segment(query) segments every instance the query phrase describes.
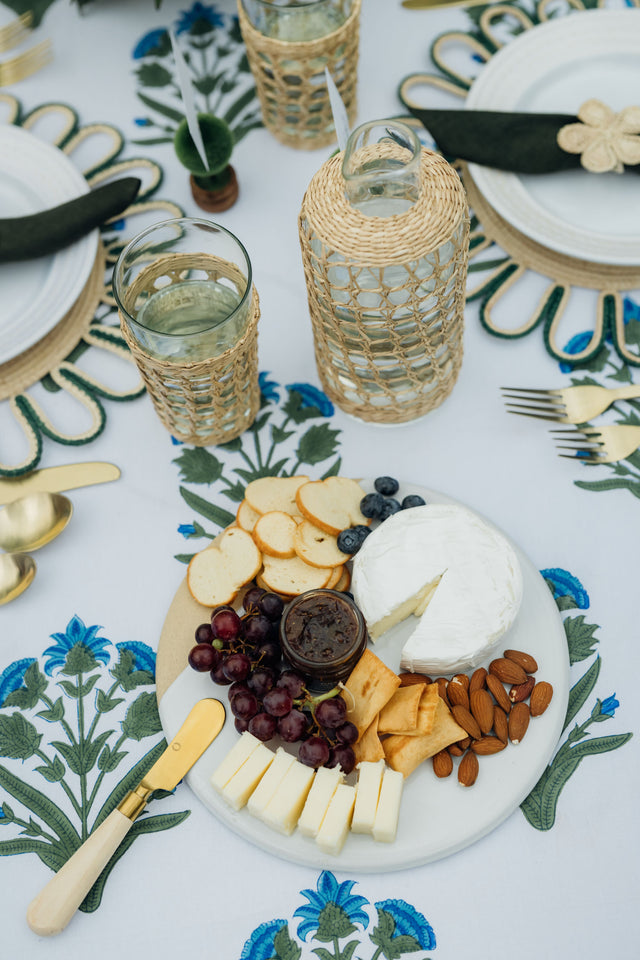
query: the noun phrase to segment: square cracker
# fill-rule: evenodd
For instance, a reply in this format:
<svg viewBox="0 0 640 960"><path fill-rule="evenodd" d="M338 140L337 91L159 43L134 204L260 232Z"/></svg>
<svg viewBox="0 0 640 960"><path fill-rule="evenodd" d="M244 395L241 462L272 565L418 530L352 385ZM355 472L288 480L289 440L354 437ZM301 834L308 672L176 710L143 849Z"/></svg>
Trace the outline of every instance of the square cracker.
<svg viewBox="0 0 640 960"><path fill-rule="evenodd" d="M419 707L425 686L417 683L409 686L399 686L390 699L381 710L378 719L378 733L398 734L407 733L415 730L419 714Z"/></svg>
<svg viewBox="0 0 640 960"><path fill-rule="evenodd" d="M391 736L386 738L383 743L383 747L387 763L393 769L402 772L405 778L424 760L434 755L452 743L467 737L467 732L456 723L444 701L438 698L436 705L435 720L431 733L417 736L405 735Z"/></svg>
<svg viewBox="0 0 640 960"><path fill-rule="evenodd" d="M438 708L438 704L440 700L438 684L433 683L422 687L422 696L419 703L417 722L415 728L411 731L407 732L412 735L426 735L431 733L435 725Z"/></svg>
<svg viewBox="0 0 640 960"><path fill-rule="evenodd" d="M346 689L341 694L347 704L347 719L357 726L360 738L400 685L400 678L367 648L352 671L345 684Z"/></svg>
<svg viewBox="0 0 640 960"><path fill-rule="evenodd" d="M353 748L357 764L364 761L371 762L375 762L385 758L383 746L378 734L378 718L376 717L363 733L359 739L353 746Z"/></svg>

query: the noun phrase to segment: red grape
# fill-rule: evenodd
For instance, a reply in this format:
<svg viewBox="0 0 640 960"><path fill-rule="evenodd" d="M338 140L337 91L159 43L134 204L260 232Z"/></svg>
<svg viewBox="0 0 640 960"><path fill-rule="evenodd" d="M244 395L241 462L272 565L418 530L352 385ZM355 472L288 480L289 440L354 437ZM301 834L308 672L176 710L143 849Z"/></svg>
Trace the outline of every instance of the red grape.
<svg viewBox="0 0 640 960"><path fill-rule="evenodd" d="M293 699L297 699L301 697L305 689L305 680L303 676L295 671L291 670L284 670L280 676L276 685L285 689L289 692Z"/></svg>
<svg viewBox="0 0 640 960"><path fill-rule="evenodd" d="M249 721L243 718L237 717L234 720L234 724L236 731L240 734L248 730Z"/></svg>
<svg viewBox="0 0 640 960"><path fill-rule="evenodd" d="M220 661L217 665L211 672L211 677L214 683L221 685L228 685L233 682L226 676L223 669L224 665L224 661Z"/></svg>
<svg viewBox="0 0 640 960"><path fill-rule="evenodd" d="M246 654L238 653L232 653L227 656L223 662L223 671L226 677L231 681L244 681L248 676L251 669L251 662Z"/></svg>
<svg viewBox="0 0 640 960"><path fill-rule="evenodd" d="M265 595L266 591L262 588L255 586L246 591L243 601L244 610L249 613L258 612L258 605L261 598Z"/></svg>
<svg viewBox="0 0 640 960"><path fill-rule="evenodd" d="M335 729L335 733L337 740L346 745L352 745L358 740L358 728L351 722L347 721Z"/></svg>
<svg viewBox="0 0 640 960"><path fill-rule="evenodd" d="M277 721L275 717L265 712L259 712L249 721L248 728L249 732L258 739L264 742L270 739L275 735L277 728Z"/></svg>
<svg viewBox="0 0 640 960"><path fill-rule="evenodd" d="M278 644L271 641L263 644L258 648L257 653L259 661L263 664L269 666L274 666L278 664L281 658L281 651Z"/></svg>
<svg viewBox="0 0 640 960"><path fill-rule="evenodd" d="M308 730L309 724L306 716L303 712L294 709L278 720L277 729L283 741L290 743L296 742L302 739Z"/></svg>
<svg viewBox="0 0 640 960"><path fill-rule="evenodd" d="M236 639L239 635L241 630L241 620L235 610L230 608L218 610L212 615L211 622L212 629L216 637L224 641L228 641Z"/></svg>
<svg viewBox="0 0 640 960"><path fill-rule="evenodd" d="M284 688L278 687L274 687L265 694L263 698L263 706L265 711L275 717L283 717L291 711L293 704L291 695Z"/></svg>
<svg viewBox="0 0 640 960"><path fill-rule="evenodd" d="M315 709L315 719L321 726L327 729L334 729L341 725L345 719L347 706L345 701L339 696L334 697L320 702Z"/></svg>
<svg viewBox="0 0 640 960"><path fill-rule="evenodd" d="M338 744L331 748L329 758L325 765L330 768L340 766L346 775L352 772L355 766L355 755L351 746Z"/></svg>
<svg viewBox="0 0 640 960"><path fill-rule="evenodd" d="M238 692L230 704L231 710L235 717L239 717L248 720L255 716L258 712L258 702L255 696L249 692Z"/></svg>
<svg viewBox="0 0 640 960"><path fill-rule="evenodd" d="M274 674L271 669L260 667L256 667L249 676L247 683L250 690L257 696L261 698L275 685L275 679Z"/></svg>
<svg viewBox="0 0 640 960"><path fill-rule="evenodd" d="M195 635L196 643L212 643L214 636L210 623L203 623L196 628Z"/></svg>
<svg viewBox="0 0 640 960"><path fill-rule="evenodd" d="M261 644L267 640L270 632L271 623L266 617L261 614L256 614L245 618L242 622L242 631L244 639L251 644Z"/></svg>
<svg viewBox="0 0 640 960"><path fill-rule="evenodd" d="M188 656L189 665L195 670L199 672L207 672L212 670L215 666L215 652L210 644L206 643L199 643L190 650Z"/></svg>
<svg viewBox="0 0 640 960"><path fill-rule="evenodd" d="M313 736L303 742L299 749L298 758L301 763L311 767L318 768L326 764L329 759L330 753L330 749L328 743L322 738L317 736Z"/></svg>
<svg viewBox="0 0 640 960"><path fill-rule="evenodd" d="M247 682L241 681L236 681L232 683L227 694L230 702L237 694L241 692L246 693L250 693L252 692L249 687Z"/></svg>
<svg viewBox="0 0 640 960"><path fill-rule="evenodd" d="M261 613L271 621L279 621L283 612L284 604L280 596L274 593L267 593L258 601L258 607Z"/></svg>

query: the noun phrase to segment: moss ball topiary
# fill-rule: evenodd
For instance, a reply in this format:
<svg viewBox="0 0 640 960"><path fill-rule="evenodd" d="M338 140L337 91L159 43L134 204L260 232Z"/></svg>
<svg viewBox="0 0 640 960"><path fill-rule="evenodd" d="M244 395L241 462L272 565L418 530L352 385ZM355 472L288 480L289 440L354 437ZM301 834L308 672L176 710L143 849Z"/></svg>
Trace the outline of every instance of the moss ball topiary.
<svg viewBox="0 0 640 960"><path fill-rule="evenodd" d="M179 160L193 175L197 183L205 189L217 189L225 184L229 179L228 168L234 144L233 135L228 125L224 120L209 114L198 114L198 120L208 164L205 168L189 131L186 119L181 122L176 131L174 138L174 149Z"/></svg>

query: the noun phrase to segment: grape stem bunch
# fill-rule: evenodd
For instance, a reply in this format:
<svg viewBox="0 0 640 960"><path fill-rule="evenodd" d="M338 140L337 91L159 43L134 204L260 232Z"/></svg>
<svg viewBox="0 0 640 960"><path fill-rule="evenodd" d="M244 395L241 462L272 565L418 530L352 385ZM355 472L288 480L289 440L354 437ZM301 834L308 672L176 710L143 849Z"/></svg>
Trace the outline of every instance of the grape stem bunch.
<svg viewBox="0 0 640 960"><path fill-rule="evenodd" d="M340 694L340 687L314 695L308 690L305 676L283 664L279 638L284 602L280 596L253 585L245 592L242 616L230 605L218 606L212 612L210 622L201 624L195 630L196 645L189 651L188 662L197 672L209 672L214 683L229 686L229 704L238 733L247 731L265 743L278 735L285 743L299 743L298 760L312 768L340 766L346 775L356 766L353 746L358 736L357 727L346 719L347 706Z"/></svg>

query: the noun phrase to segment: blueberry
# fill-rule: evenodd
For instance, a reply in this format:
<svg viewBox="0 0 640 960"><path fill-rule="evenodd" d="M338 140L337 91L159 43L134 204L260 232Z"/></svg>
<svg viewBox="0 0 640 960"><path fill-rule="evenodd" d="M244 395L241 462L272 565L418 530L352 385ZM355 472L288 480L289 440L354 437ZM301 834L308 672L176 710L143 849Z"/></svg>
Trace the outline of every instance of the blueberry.
<svg viewBox="0 0 640 960"><path fill-rule="evenodd" d="M426 501L422 497L418 495L413 494L405 496L403 500L401 505L402 509L407 509L418 506L425 505Z"/></svg>
<svg viewBox="0 0 640 960"><path fill-rule="evenodd" d="M385 520L402 509L400 502L394 498L386 498L382 509L380 513L380 520Z"/></svg>
<svg viewBox="0 0 640 960"><path fill-rule="evenodd" d="M339 550L346 554L352 555L357 552L361 544L360 536L352 529L345 529L338 534L337 541L337 545Z"/></svg>
<svg viewBox="0 0 640 960"><path fill-rule="evenodd" d="M378 520L385 501L383 496L379 493L372 493L367 495L360 501L360 511L365 517Z"/></svg>
<svg viewBox="0 0 640 960"><path fill-rule="evenodd" d="M357 533L361 544L363 543L366 538L371 532L370 526L362 525L357 525L351 528L352 531Z"/></svg>
<svg viewBox="0 0 640 960"><path fill-rule="evenodd" d="M397 492L399 488L399 484L397 480L388 476L383 476L377 478L374 482L374 486L376 491L386 496L394 496Z"/></svg>

